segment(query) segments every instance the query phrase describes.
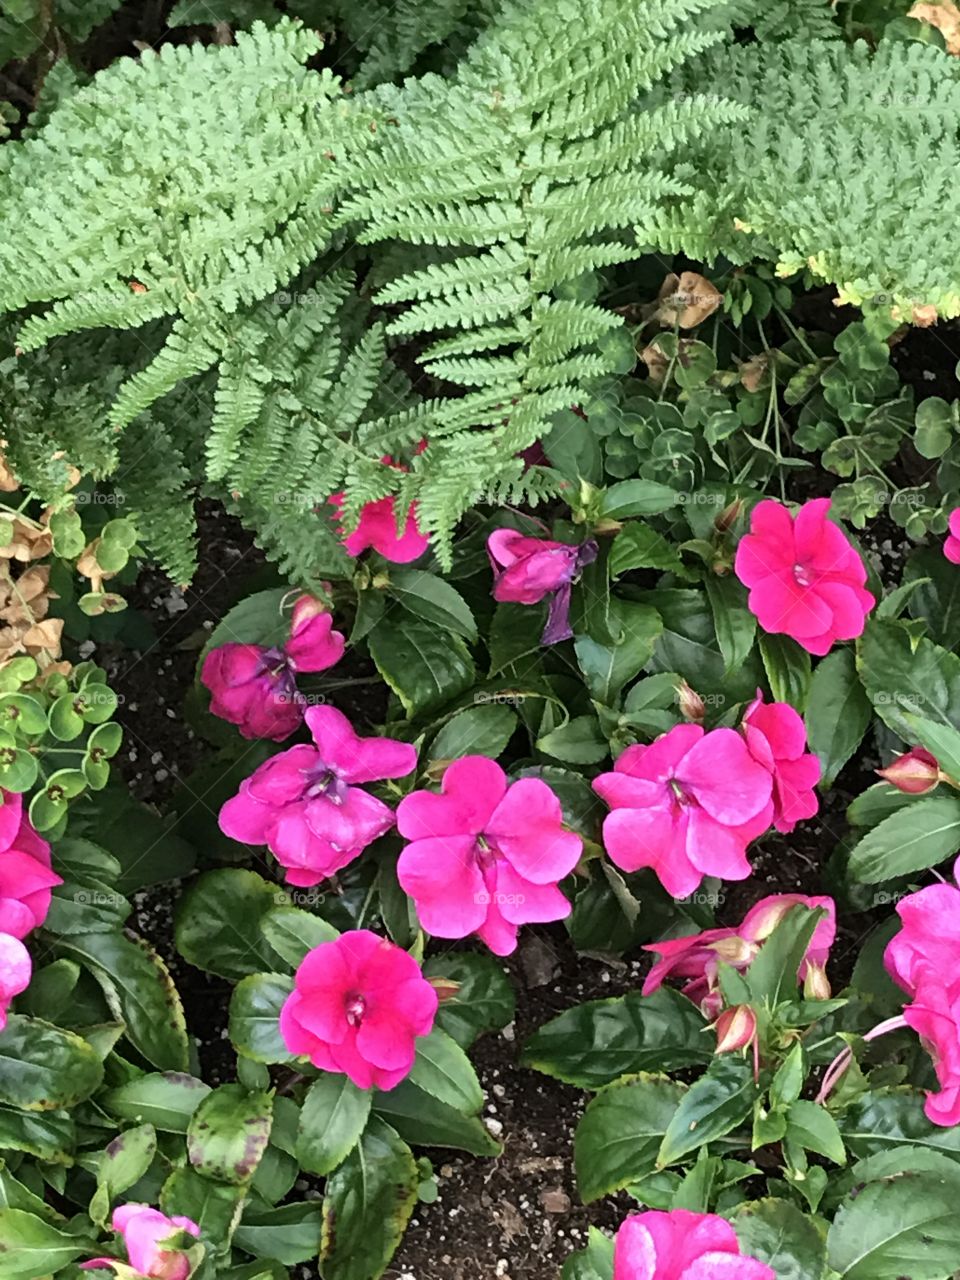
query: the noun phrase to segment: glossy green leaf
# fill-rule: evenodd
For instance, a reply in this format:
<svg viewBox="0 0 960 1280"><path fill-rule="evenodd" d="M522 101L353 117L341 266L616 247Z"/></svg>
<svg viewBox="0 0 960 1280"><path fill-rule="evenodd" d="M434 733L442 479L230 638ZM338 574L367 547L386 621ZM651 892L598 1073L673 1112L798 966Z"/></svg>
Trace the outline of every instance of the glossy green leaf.
<svg viewBox="0 0 960 1280"><path fill-rule="evenodd" d="M269 1141L272 1122L272 1094L262 1091L250 1091L240 1084L224 1084L204 1097L190 1119L187 1132L187 1150L191 1165L202 1175L219 1182L244 1185L252 1179Z"/></svg>
<svg viewBox="0 0 960 1280"><path fill-rule="evenodd" d="M247 1207L234 1234L234 1242L243 1252L267 1259L273 1259L288 1266L315 1258L320 1247L321 1229L321 1210L318 1202L286 1204L277 1208L263 1209L252 1204Z"/></svg>
<svg viewBox="0 0 960 1280"><path fill-rule="evenodd" d="M825 1243L814 1222L789 1201L770 1198L745 1204L738 1208L732 1219L742 1254L764 1263L771 1268L778 1280L822 1280L825 1263Z"/></svg>
<svg viewBox="0 0 960 1280"><path fill-rule="evenodd" d="M126 1130L110 1142L102 1154L97 1170L97 1189L91 1201L89 1212L94 1220L103 1227L107 1221L113 1201L123 1192L129 1189L144 1175L151 1164L157 1151L157 1140L155 1128L149 1124L143 1124Z"/></svg>
<svg viewBox="0 0 960 1280"><path fill-rule="evenodd" d="M752 1065L740 1058L730 1054L715 1059L707 1072L698 1079L685 1094L670 1122L659 1149L656 1162L658 1166L671 1165L704 1145L726 1135L748 1120L760 1091L753 1078Z"/></svg>
<svg viewBox="0 0 960 1280"><path fill-rule="evenodd" d="M360 1089L344 1075L324 1074L309 1087L300 1112L296 1150L297 1158L305 1171L327 1176L341 1163L355 1146L367 1123L373 1096L373 1091Z"/></svg>
<svg viewBox="0 0 960 1280"><path fill-rule="evenodd" d="M960 796L951 791L941 789L886 818L865 834L850 852L848 862L849 874L856 880L866 883L877 883L937 865L960 850Z"/></svg>
<svg viewBox="0 0 960 1280"><path fill-rule="evenodd" d="M338 931L324 919L300 908L289 906L273 906L262 916L260 926L266 941L275 953L293 969L298 967L308 952L318 946L335 940L339 935ZM284 894L275 894L274 898L282 898Z"/></svg>
<svg viewBox="0 0 960 1280"><path fill-rule="evenodd" d="M402 624L388 614L371 632L367 640L371 656L383 678L397 696L411 718L439 708L455 699L470 687L475 677L474 663L462 639L424 622L403 619Z"/></svg>
<svg viewBox="0 0 960 1280"><path fill-rule="evenodd" d="M737 670L745 661L752 650L756 634L756 619L747 607L747 593L741 583L732 575L722 577L707 572L704 584L713 615L717 638L727 673Z"/></svg>
<svg viewBox="0 0 960 1280"><path fill-rule="evenodd" d="M513 1020L515 1012L515 996L510 980L498 959L488 952L453 952L428 958L423 969L426 978L441 977L460 985L454 996L441 1001L435 1022L463 1048L468 1049L481 1033L502 1028Z"/></svg>
<svg viewBox="0 0 960 1280"><path fill-rule="evenodd" d="M496 760L505 749L517 726L517 714L508 706L492 702L469 708L454 715L435 736L429 750L429 760L434 761L454 760L471 754L485 755Z"/></svg>
<svg viewBox="0 0 960 1280"><path fill-rule="evenodd" d="M175 928L176 947L186 960L197 967L232 980L278 968L278 956L263 936L260 928L265 917L283 898L283 891L252 871L239 868L224 868L206 872L187 889L177 908Z"/></svg>
<svg viewBox="0 0 960 1280"><path fill-rule="evenodd" d="M6 1280L30 1280L51 1275L79 1256L92 1251L94 1244L91 1236L84 1237L62 1231L38 1216L18 1209L0 1207L0 1272Z"/></svg>
<svg viewBox="0 0 960 1280"><path fill-rule="evenodd" d="M405 1141L420 1146L447 1147L466 1151L479 1156L496 1156L501 1153L502 1147L489 1133L478 1115L468 1115L420 1088L408 1078L390 1091L375 1093L372 1110L387 1121Z"/></svg>
<svg viewBox="0 0 960 1280"><path fill-rule="evenodd" d="M574 1142L575 1167L581 1198L588 1203L621 1189L655 1170L661 1143L685 1094L683 1086L663 1076L642 1075L621 1083L609 1085L591 1100L577 1129Z"/></svg>
<svg viewBox="0 0 960 1280"><path fill-rule="evenodd" d="M477 635L476 624L471 610L459 592L443 579L423 570L391 568L386 592L412 614L433 626L438 626L469 641L475 640Z"/></svg>
<svg viewBox="0 0 960 1280"><path fill-rule="evenodd" d="M813 673L805 717L809 747L819 758L822 772L821 783L824 787L832 785L840 771L856 752L872 720L872 706L858 676L853 651L846 649L838 649L821 660Z"/></svg>
<svg viewBox="0 0 960 1280"><path fill-rule="evenodd" d="M408 1078L410 1082L444 1103L468 1115L478 1114L483 1104L483 1093L475 1071L463 1049L441 1029L435 1027L428 1036L417 1039L414 1064Z"/></svg>
<svg viewBox="0 0 960 1280"><path fill-rule="evenodd" d="M569 1084L588 1089L598 1089L625 1075L658 1070L671 1071L711 1062L713 1046L704 1032L707 1023L695 1005L677 992L664 986L645 998L635 991L622 997L588 1002L570 1009L538 1029L524 1045L521 1064Z"/></svg>
<svg viewBox="0 0 960 1280"><path fill-rule="evenodd" d="M759 640L760 651L774 701L788 702L803 715L806 707L811 680L811 663L810 654L788 636L761 633Z"/></svg>
<svg viewBox="0 0 960 1280"><path fill-rule="evenodd" d="M829 1265L845 1280L901 1280L906 1275L912 1280L943 1280L954 1273L960 1253L960 1215L956 1212L960 1192L960 1168L954 1180L930 1172L906 1171L895 1177L874 1182L862 1188L841 1207L831 1225L827 1241Z"/></svg>
<svg viewBox="0 0 960 1280"><path fill-rule="evenodd" d="M9 1015L4 1031L0 1031L0 1103L30 1111L51 1111L73 1107L93 1094L103 1079L103 1066L97 1052L79 1035L43 1021L19 1015Z"/></svg>
<svg viewBox="0 0 960 1280"><path fill-rule="evenodd" d="M256 974L243 979L236 985L230 1002L229 1025L230 1039L239 1053L256 1061L266 1063L290 1063L298 1060L287 1049L279 1030L279 1016L283 1003L293 990L293 979L277 974Z"/></svg>
<svg viewBox="0 0 960 1280"><path fill-rule="evenodd" d="M110 1090L100 1099L105 1110L111 1115L140 1124L151 1124L156 1129L164 1132L186 1134L190 1119L202 1101L210 1092L210 1086L197 1078L184 1073L149 1073Z"/></svg>
<svg viewBox="0 0 960 1280"><path fill-rule="evenodd" d="M327 1181L323 1206L323 1230L320 1259L324 1280L368 1280L383 1273L401 1238L414 1208L419 1175L412 1152L392 1128L381 1119L373 1116L359 1143Z"/></svg>

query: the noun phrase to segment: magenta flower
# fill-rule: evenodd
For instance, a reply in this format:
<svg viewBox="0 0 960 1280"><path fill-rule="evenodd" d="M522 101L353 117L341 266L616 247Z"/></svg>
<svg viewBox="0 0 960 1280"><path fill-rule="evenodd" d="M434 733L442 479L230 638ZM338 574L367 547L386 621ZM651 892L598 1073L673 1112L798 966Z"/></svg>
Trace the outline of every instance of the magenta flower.
<svg viewBox="0 0 960 1280"><path fill-rule="evenodd" d="M44 922L50 907L52 887L62 883L61 877L51 870L51 846L38 835L22 811L22 797L18 794L3 792L4 803L0 809L0 932L21 940Z"/></svg>
<svg viewBox="0 0 960 1280"><path fill-rule="evenodd" d="M956 564L960 564L960 507L950 513L948 523L949 533L944 544L943 551L947 559Z"/></svg>
<svg viewBox="0 0 960 1280"><path fill-rule="evenodd" d="M876 603L864 586L867 576L863 561L841 530L827 518L831 500L824 498L806 502L794 518L782 504L768 499L757 504L751 515L751 532L741 539L735 559L735 575L750 589L749 606L766 632L789 635L812 654L825 655L836 642L861 636L867 615Z"/></svg>
<svg viewBox="0 0 960 1280"><path fill-rule="evenodd" d="M542 644L552 644L572 637L569 615L572 583L585 566L595 560L598 552L597 543L592 540L574 546L546 539L526 536L512 529L500 528L489 535L487 547L494 575L493 597L498 601L533 605L550 596L549 614L541 639Z"/></svg>
<svg viewBox="0 0 960 1280"><path fill-rule="evenodd" d="M6 932L0 932L0 1032L6 1027L8 1009L13 998L28 988L32 974L32 965L30 956L22 941Z"/></svg>
<svg viewBox="0 0 960 1280"><path fill-rule="evenodd" d="M354 531L342 538L342 544L350 556L357 557L371 547L384 558L395 563L410 563L424 554L429 546L429 537L420 530L417 520L417 506L414 502L408 509L402 533L398 534L395 499L392 495L367 504L362 507L359 521ZM344 505L344 495L340 492L329 499L339 515Z"/></svg>
<svg viewBox="0 0 960 1280"><path fill-rule="evenodd" d="M798 821L814 816L818 810L818 799L814 790L820 779L821 769L817 756L807 751L807 736L803 719L793 707L785 703L776 702L765 704L759 689L756 698L745 711L741 727L749 750L754 759L770 771L773 781L773 824L782 834L791 832Z"/></svg>
<svg viewBox="0 0 960 1280"><path fill-rule="evenodd" d="M140 1276L150 1280L187 1280L191 1269L190 1258L180 1249L168 1247L182 1232L198 1238L200 1233L200 1227L191 1219L181 1216L168 1217L158 1210L143 1204L130 1203L115 1209L112 1220L113 1229L123 1237L130 1266ZM112 1266L120 1277L127 1271L126 1265L117 1259L97 1258L81 1264L82 1270Z"/></svg>
<svg viewBox="0 0 960 1280"><path fill-rule="evenodd" d="M823 970L836 935L836 912L834 900L830 897L783 894L765 897L749 910L739 926L712 929L697 934L647 945L643 949L657 954L660 958L652 967L643 985L643 994L647 995L658 989L667 977L688 979L682 993L699 1005L708 1016L715 1016L717 1010L716 991L718 962L722 961L740 972L745 972L758 954L761 943L769 937L788 911L797 904L812 909L821 908L827 913L818 923L798 972L798 981L803 982L812 969Z"/></svg>
<svg viewBox="0 0 960 1280"><path fill-rule="evenodd" d="M306 1057L320 1070L345 1074L358 1088L391 1090L409 1074L414 1064L416 1038L430 1033L438 1005L437 991L423 976L415 959L401 948L367 930L353 930L308 952L295 975L295 989L282 1006L279 1027L289 1052Z"/></svg>
<svg viewBox="0 0 960 1280"><path fill-rule="evenodd" d="M531 777L509 784L502 769L491 758L470 756L454 761L444 772L441 793L416 791L402 799L397 812L398 830L410 842L402 851L396 868L400 886L414 899L423 929L440 938L463 938L475 932L496 955L510 954L516 947L519 924L557 921L570 915L571 905L557 884L575 869L583 847L580 837L564 829L560 802L547 784Z"/></svg>
<svg viewBox="0 0 960 1280"><path fill-rule="evenodd" d="M945 1127L960 1124L960 889L950 884L934 884L903 899L896 907L902 923L901 930L888 942L883 961L890 976L911 997L903 1012L903 1022L917 1033L932 1059L940 1089L939 1093L928 1092L924 1110L930 1122ZM960 872L960 861L954 868L955 880Z"/></svg>
<svg viewBox="0 0 960 1280"><path fill-rule="evenodd" d="M677 1209L669 1212L652 1211L629 1216L620 1227L615 1242L613 1280L777 1280L773 1269L755 1259L741 1256L739 1243L732 1225L722 1217Z"/></svg>
<svg viewBox="0 0 960 1280"><path fill-rule="evenodd" d="M633 745L621 754L612 771L599 775L591 785L612 809L603 823L603 840L612 861L628 873L647 866L654 870L667 892L678 899L691 894L708 874L728 880L746 879L751 869L746 857L746 845L769 827L773 813L771 772L752 757L741 735L724 727L705 732L700 725L680 724L647 746Z"/></svg>
<svg viewBox="0 0 960 1280"><path fill-rule="evenodd" d="M266 760L241 786L239 794L226 802L219 814L220 827L228 837L252 845L267 845L285 871L287 882L299 886L314 886L357 858L368 845L392 827L396 818L390 807L361 788L364 783L402 777L416 767L416 748L388 738L358 738L344 715L330 706L310 707L305 717L315 745L297 745Z"/></svg>
<svg viewBox="0 0 960 1280"><path fill-rule="evenodd" d="M289 639L282 648L269 648L253 644L228 643L212 649L205 658L200 679L211 693L210 712L238 727L244 738L283 741L298 729L303 720L305 700L295 687L296 672L315 672L329 669L343 656L345 637L333 629L333 617L321 602L308 595L302 595L294 605Z"/></svg>

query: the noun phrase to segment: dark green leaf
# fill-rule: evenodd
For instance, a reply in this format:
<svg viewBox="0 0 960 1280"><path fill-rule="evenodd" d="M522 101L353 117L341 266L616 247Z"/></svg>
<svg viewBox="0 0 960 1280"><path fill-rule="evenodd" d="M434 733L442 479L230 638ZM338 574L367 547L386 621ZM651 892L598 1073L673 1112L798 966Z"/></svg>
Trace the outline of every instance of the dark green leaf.
<svg viewBox="0 0 960 1280"><path fill-rule="evenodd" d="M99 1100L110 1115L140 1123L149 1123L160 1131L186 1134L190 1119L211 1088L202 1081L184 1073L151 1073L132 1080L111 1090Z"/></svg>
<svg viewBox="0 0 960 1280"><path fill-rule="evenodd" d="M229 1025L230 1039L239 1053L256 1061L267 1063L288 1063L296 1061L296 1056L288 1051L279 1031L279 1016L283 1003L293 990L293 979L275 974L258 974L242 979L235 988L230 1004Z"/></svg>
<svg viewBox="0 0 960 1280"><path fill-rule="evenodd" d="M517 726L517 716L510 707L492 702L463 710L447 721L434 738L429 751L430 761L443 761L457 759L470 754L481 754L496 760L505 749Z"/></svg>
<svg viewBox="0 0 960 1280"><path fill-rule="evenodd" d="M576 1131L574 1152L578 1185L582 1199L587 1203L613 1193L655 1170L661 1142L684 1096L684 1087L663 1076L642 1075L637 1078L609 1086L591 1100Z"/></svg>
<svg viewBox="0 0 960 1280"><path fill-rule="evenodd" d="M901 1280L906 1275L912 1280L942 1280L954 1273L960 1253L960 1215L956 1212L960 1189L960 1170L953 1181L931 1172L906 1171L893 1178L868 1184L842 1206L831 1226L827 1240L829 1265L845 1280Z"/></svg>
<svg viewBox="0 0 960 1280"><path fill-rule="evenodd" d="M326 1176L337 1167L355 1146L368 1120L373 1094L371 1090L361 1090L344 1075L325 1074L311 1085L301 1108L296 1152L298 1160L305 1171Z"/></svg>
<svg viewBox="0 0 960 1280"><path fill-rule="evenodd" d="M756 633L756 619L746 606L747 595L745 587L732 575L721 577L709 572L703 580L712 611L717 638L727 673L737 670L746 660L752 649Z"/></svg>
<svg viewBox="0 0 960 1280"><path fill-rule="evenodd" d="M30 1111L52 1111L71 1107L91 1096L103 1079L103 1067L97 1052L78 1035L40 1020L12 1014L0 1036L0 1103Z"/></svg>
<svg viewBox="0 0 960 1280"><path fill-rule="evenodd" d="M187 1134L187 1147L190 1163L200 1174L219 1182L241 1185L248 1183L253 1177L269 1141L272 1121L272 1094L260 1091L248 1091L242 1084L225 1084L206 1095L190 1119Z"/></svg>
<svg viewBox="0 0 960 1280"><path fill-rule="evenodd" d="M459 592L443 579L422 570L391 568L386 591L412 614L424 620L432 626L437 626L472 641L476 639L476 625L471 610Z"/></svg>
<svg viewBox="0 0 960 1280"><path fill-rule="evenodd" d="M370 653L381 675L396 695L411 718L441 707L466 691L475 679L474 664L462 640L425 623L404 619L401 625L388 616L370 632L367 643Z"/></svg>
<svg viewBox="0 0 960 1280"><path fill-rule="evenodd" d="M658 1166L673 1164L698 1148L727 1134L748 1120L760 1091L753 1077L752 1066L736 1056L726 1055L715 1059L708 1070L684 1095L664 1135L656 1160Z"/></svg>
<svg viewBox="0 0 960 1280"><path fill-rule="evenodd" d="M759 640L760 651L774 700L789 703L803 715L806 705L811 679L811 655L795 641L786 636L761 633Z"/></svg>
<svg viewBox="0 0 960 1280"><path fill-rule="evenodd" d="M865 834L850 852L848 864L849 874L856 880L866 883L876 883L937 865L953 855L960 847L960 796L944 790L922 798L885 819Z"/></svg>
<svg viewBox="0 0 960 1280"><path fill-rule="evenodd" d="M814 1222L788 1201L776 1199L765 1199L740 1206L732 1219L743 1256L755 1258L770 1267L778 1280L822 1280L825 1263L825 1244Z"/></svg>
<svg viewBox="0 0 960 1280"><path fill-rule="evenodd" d="M93 1240L64 1232L36 1215L15 1208L0 1208L0 1271L6 1280L34 1280L38 1277L49 1276L79 1256L92 1250Z"/></svg>
<svg viewBox="0 0 960 1280"><path fill-rule="evenodd" d="M459 984L459 989L454 996L441 1002L435 1022L465 1050L484 1032L502 1028L513 1020L515 1011L515 997L510 981L497 958L486 952L456 952L429 958L424 965L424 976L429 977L442 977Z"/></svg>
<svg viewBox="0 0 960 1280"><path fill-rule="evenodd" d="M871 722L872 706L858 677L853 651L846 649L839 649L822 659L813 674L805 719L810 749L819 757L822 773L822 785L831 786L842 768L854 754Z"/></svg>
<svg viewBox="0 0 960 1280"><path fill-rule="evenodd" d="M187 961L200 968L232 980L237 980L250 974L274 970L279 967L277 954L262 935L261 926L265 916L283 899L282 891L252 871L236 868L226 868L206 872L188 888L177 909L175 928L176 947Z"/></svg>

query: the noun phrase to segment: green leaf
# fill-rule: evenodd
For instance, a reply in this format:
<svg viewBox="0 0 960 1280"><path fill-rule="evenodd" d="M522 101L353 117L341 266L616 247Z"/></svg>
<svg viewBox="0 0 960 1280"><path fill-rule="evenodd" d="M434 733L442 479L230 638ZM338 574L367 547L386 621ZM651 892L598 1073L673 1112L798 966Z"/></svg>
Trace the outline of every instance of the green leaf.
<svg viewBox="0 0 960 1280"><path fill-rule="evenodd" d="M119 1135L107 1146L101 1157L97 1170L97 1188L90 1205L89 1214L100 1226L104 1226L109 1216L111 1206L115 1198L135 1184L148 1170L157 1152L156 1131L152 1125L144 1124L129 1129Z"/></svg>
<svg viewBox="0 0 960 1280"><path fill-rule="evenodd" d="M361 1090L344 1075L325 1074L310 1086L301 1108L296 1150L297 1159L306 1172L325 1176L331 1173L354 1148L368 1120L373 1096L372 1090Z"/></svg>
<svg viewBox="0 0 960 1280"><path fill-rule="evenodd" d="M960 577L955 566L945 557L941 546L920 548L911 555L904 570L904 585L901 589L910 591L908 600L910 617L924 620L927 624L929 638L936 643L952 648L960 632Z"/></svg>
<svg viewBox="0 0 960 1280"><path fill-rule="evenodd" d="M227 612L210 634L199 656L197 667L197 679L207 655L211 650L227 643L256 644L269 648L283 645L289 633L290 620L281 610L282 601L289 593L286 586L253 593L245 597Z"/></svg>
<svg viewBox="0 0 960 1280"><path fill-rule="evenodd" d="M859 1095L836 1117L849 1152L856 1157L865 1158L896 1148L909 1148L915 1151L934 1151L960 1161L960 1127L947 1128L933 1125L924 1114L924 1093L911 1087L875 1090Z"/></svg>
<svg viewBox="0 0 960 1280"><path fill-rule="evenodd" d="M245 1209L243 1217L234 1234L234 1243L241 1250L256 1257L277 1261L287 1266L308 1261L316 1257L321 1241L321 1210L317 1202L287 1204L277 1208L263 1209L251 1203Z"/></svg>
<svg viewBox="0 0 960 1280"><path fill-rule="evenodd" d="M219 1182L240 1185L246 1184L252 1179L269 1141L272 1121L272 1094L262 1091L248 1091L242 1084L225 1084L206 1095L190 1119L187 1132L187 1150L191 1165L202 1175Z"/></svg>
<svg viewBox="0 0 960 1280"><path fill-rule="evenodd" d="M830 1228L827 1244L829 1265L845 1280L901 1280L906 1275L912 1280L943 1280L954 1273L960 1253L960 1215L956 1212L960 1191L960 1170L953 1181L931 1172L905 1171L897 1176L868 1184L840 1208Z"/></svg>
<svg viewBox="0 0 960 1280"><path fill-rule="evenodd" d="M610 615L612 630L620 632L618 642L611 645L601 644L587 636L578 636L575 642L577 659L591 697L605 706L614 706L623 687L635 678L650 660L656 643L662 631L662 620L656 610L645 605L629 602L615 601Z"/></svg>
<svg viewBox="0 0 960 1280"><path fill-rule="evenodd" d="M471 610L459 592L443 579L422 570L391 568L386 591L412 614L435 626L439 626L470 641L475 641L477 637L476 624Z"/></svg>
<svg viewBox="0 0 960 1280"><path fill-rule="evenodd" d="M74 1259L94 1249L93 1239L66 1233L34 1214L13 1208L1 1208L0 1213L0 1271L6 1280L31 1280L52 1275Z"/></svg>
<svg viewBox="0 0 960 1280"><path fill-rule="evenodd" d="M21 1151L53 1164L71 1164L76 1142L75 1124L71 1114L64 1110L41 1113L32 1113L0 1107L0 1148Z"/></svg>
<svg viewBox="0 0 960 1280"><path fill-rule="evenodd" d="M753 1001L776 1008L782 1001L795 998L797 993L798 973L818 923L825 913L821 908L811 910L798 905L791 908L779 922L771 935L762 945L759 953L747 972L746 979Z"/></svg>
<svg viewBox="0 0 960 1280"><path fill-rule="evenodd" d="M161 1210L169 1216L179 1215L189 1217L197 1223L204 1238L225 1249L229 1246L234 1227L246 1195L244 1187L216 1183L188 1166L174 1169L162 1187L159 1202Z"/></svg>
<svg viewBox="0 0 960 1280"><path fill-rule="evenodd" d="M960 658L954 653L922 638L914 643L904 622L871 619L858 645L858 665L862 681L877 713L891 729L906 741L911 741L912 731L902 712L908 711L947 721L960 730Z"/></svg>
<svg viewBox="0 0 960 1280"><path fill-rule="evenodd" d="M412 1152L391 1127L377 1117L373 1117L356 1147L327 1181L323 1206L323 1226L320 1263L325 1280L367 1280L382 1274L397 1248L416 1203L416 1189L420 1179Z"/></svg>
<svg viewBox="0 0 960 1280"><path fill-rule="evenodd" d="M909 711L904 711L903 716L906 722L911 728L917 741L934 755L942 770L953 779L960 781L960 732L950 724L933 720Z"/></svg>
<svg viewBox="0 0 960 1280"><path fill-rule="evenodd" d="M288 1051L279 1031L279 1016L283 1003L293 990L293 978L276 974L256 974L242 979L235 988L230 1002L229 1023L230 1039L239 1053L258 1062L269 1063L291 1063L298 1059Z"/></svg>
<svg viewBox="0 0 960 1280"><path fill-rule="evenodd" d="M439 1100L468 1115L478 1114L483 1104L483 1092L473 1067L463 1049L441 1029L435 1027L428 1036L417 1039L414 1065L408 1078L415 1085Z"/></svg>
<svg viewBox="0 0 960 1280"><path fill-rule="evenodd" d="M172 832L170 822L130 795L124 785L110 786L98 793L97 801L96 842L116 858L121 866L120 876L114 887L123 894L129 894L147 886L187 876L196 864L196 851L192 845Z"/></svg>
<svg viewBox="0 0 960 1280"><path fill-rule="evenodd" d="M614 1242L595 1227L589 1226L589 1240L587 1248L568 1257L562 1267L561 1280L612 1280L613 1266Z"/></svg>
<svg viewBox="0 0 960 1280"><path fill-rule="evenodd" d="M603 735L596 715L583 715L575 718L540 737L536 744L537 750L565 762L583 764L598 763L609 757L609 746Z"/></svg>
<svg viewBox="0 0 960 1280"><path fill-rule="evenodd" d="M803 715L806 706L811 679L811 655L792 639L786 636L761 633L759 639L760 651L774 700L789 703Z"/></svg>
<svg viewBox="0 0 960 1280"><path fill-rule="evenodd" d="M752 1068L746 1061L734 1056L727 1055L715 1059L706 1073L687 1091L676 1110L663 1137L656 1161L658 1167L673 1164L700 1147L727 1134L748 1120L760 1090L753 1078Z"/></svg>
<svg viewBox="0 0 960 1280"><path fill-rule="evenodd" d="M824 1241L813 1221L788 1201L769 1198L739 1206L731 1220L737 1235L743 1256L755 1258L770 1267L778 1280L822 1280L826 1253Z"/></svg>
<svg viewBox="0 0 960 1280"><path fill-rule="evenodd" d="M747 594L745 588L732 574L722 577L707 572L704 583L712 611L717 638L724 661L726 674L736 670L745 662L753 647L756 634L756 619L746 606Z"/></svg>
<svg viewBox="0 0 960 1280"><path fill-rule="evenodd" d="M660 514L674 507L679 501L678 493L667 486L651 481L638 479L623 481L606 489L601 498L600 513L604 518L620 520L635 516L647 516Z"/></svg>
<svg viewBox="0 0 960 1280"><path fill-rule="evenodd" d="M637 568L650 568L673 572L682 569L682 562L676 548L669 539L644 523L638 521L627 524L616 536L611 547L609 566L610 575L615 578Z"/></svg>
<svg viewBox="0 0 960 1280"><path fill-rule="evenodd" d="M278 954L263 936L261 926L266 916L283 898L283 891L252 871L238 868L225 868L206 872L187 889L177 909L175 924L175 941L177 949L190 964L225 978L236 980L254 973L278 969Z"/></svg>
<svg viewBox="0 0 960 1280"><path fill-rule="evenodd" d="M481 754L496 760L504 751L517 726L517 716L510 707L491 702L485 705L474 706L458 713L448 720L433 739L428 755L429 761L444 761L457 759L469 754Z"/></svg>
<svg viewBox="0 0 960 1280"><path fill-rule="evenodd" d="M618 998L588 1002L568 1010L538 1029L525 1044L520 1063L565 1083L588 1089L598 1089L625 1075L655 1070L671 1071L711 1062L713 1046L704 1034L705 1020L693 1003L665 986L645 998L635 991Z"/></svg>
<svg viewBox="0 0 960 1280"><path fill-rule="evenodd" d="M125 1034L140 1053L153 1065L163 1071L186 1070L189 1058L185 1020L179 996L164 962L142 939L127 937L119 933L100 933L61 939L61 946L82 960L98 980L113 1015L125 1024Z"/></svg>
<svg viewBox="0 0 960 1280"><path fill-rule="evenodd" d="M383 678L400 700L408 716L412 718L443 706L466 692L475 680L474 664L462 639L425 623L404 619L401 625L387 617L371 631L367 641L371 657Z"/></svg>
<svg viewBox="0 0 960 1280"><path fill-rule="evenodd" d="M184 1073L150 1073L132 1080L109 1091L99 1099L108 1114L141 1124L151 1124L159 1131L184 1134L188 1131L190 1119L202 1101L210 1092L210 1087L199 1079Z"/></svg>
<svg viewBox="0 0 960 1280"><path fill-rule="evenodd" d="M836 1122L833 1117L823 1106L811 1101L800 1099L792 1103L787 1113L787 1140L806 1150L811 1151L841 1165L846 1163L846 1154L843 1140Z"/></svg>
<svg viewBox="0 0 960 1280"><path fill-rule="evenodd" d="M324 919L300 908L289 906L274 906L262 918L260 924L266 941L278 957L296 970L308 952L318 946L337 939L339 932ZM273 897L283 897L282 893Z"/></svg>
<svg viewBox="0 0 960 1280"><path fill-rule="evenodd" d="M851 650L839 649L822 659L813 674L805 718L810 749L819 757L822 773L821 786L831 786L842 768L853 756L871 723L872 705L857 675L855 657Z"/></svg>
<svg viewBox="0 0 960 1280"><path fill-rule="evenodd" d="M919 800L885 819L865 834L849 853L848 872L855 880L866 883L877 883L937 865L953 855L960 847L960 796L946 791L939 791Z"/></svg>
<svg viewBox="0 0 960 1280"><path fill-rule="evenodd" d="M502 1153L501 1145L489 1134L478 1115L468 1115L424 1091L408 1078L389 1092L377 1092L374 1097L373 1112L382 1117L408 1142L425 1146L448 1147L466 1151L479 1156L496 1156Z"/></svg>
<svg viewBox="0 0 960 1280"><path fill-rule="evenodd" d="M97 1051L78 1035L40 1020L11 1014L4 1030L0 1032L0 1103L30 1111L51 1111L72 1107L91 1096L99 1086L103 1077L103 1067Z"/></svg>
<svg viewBox="0 0 960 1280"><path fill-rule="evenodd" d="M615 1192L655 1170L661 1142L684 1096L684 1087L664 1076L642 1075L602 1090L591 1100L577 1129L574 1142L576 1176L582 1200L588 1203Z"/></svg>
<svg viewBox="0 0 960 1280"><path fill-rule="evenodd" d="M481 1033L501 1029L513 1020L515 1013L515 995L509 979L498 959L487 952L457 952L428 958L423 968L425 977L443 977L460 985L455 996L440 1002L435 1022L464 1049L468 1049Z"/></svg>

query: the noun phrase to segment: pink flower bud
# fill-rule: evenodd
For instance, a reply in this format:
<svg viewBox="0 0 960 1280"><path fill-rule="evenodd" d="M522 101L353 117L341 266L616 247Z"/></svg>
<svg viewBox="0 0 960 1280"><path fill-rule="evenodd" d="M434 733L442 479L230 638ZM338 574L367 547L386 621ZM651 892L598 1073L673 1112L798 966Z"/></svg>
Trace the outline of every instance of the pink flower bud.
<svg viewBox="0 0 960 1280"><path fill-rule="evenodd" d="M698 724L702 724L706 714L706 709L702 697L683 679L677 689L678 704L681 713L686 720Z"/></svg>
<svg viewBox="0 0 960 1280"><path fill-rule="evenodd" d="M823 965L815 963L808 963L804 982L803 991L805 999L816 1000L829 1000L832 994L832 988Z"/></svg>
<svg viewBox="0 0 960 1280"><path fill-rule="evenodd" d="M938 763L933 755L923 747L914 747L908 752L900 756L884 769L876 770L877 774L903 793L914 795L924 794L934 789L940 780L940 771Z"/></svg>
<svg viewBox="0 0 960 1280"><path fill-rule="evenodd" d="M717 1037L716 1053L720 1054L734 1051L744 1048L753 1042L757 1033L757 1020L753 1009L747 1005L739 1005L724 1011L716 1021L715 1026Z"/></svg>

